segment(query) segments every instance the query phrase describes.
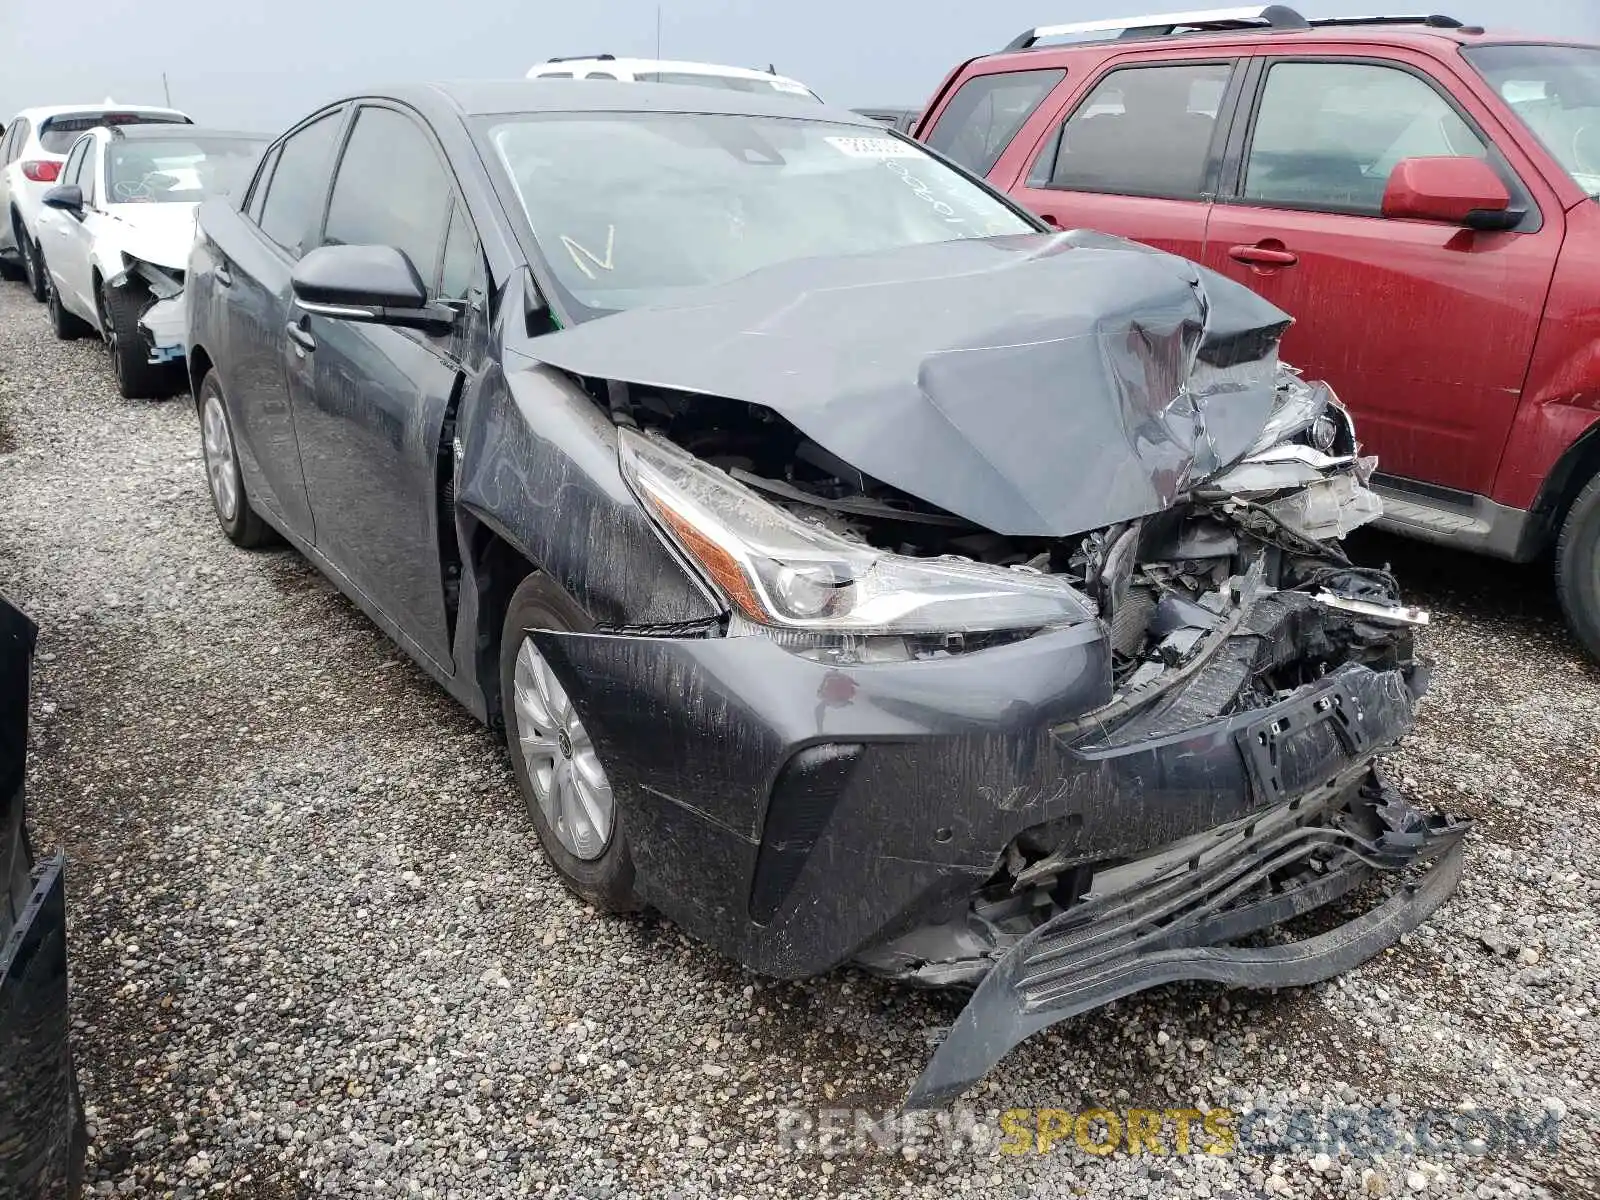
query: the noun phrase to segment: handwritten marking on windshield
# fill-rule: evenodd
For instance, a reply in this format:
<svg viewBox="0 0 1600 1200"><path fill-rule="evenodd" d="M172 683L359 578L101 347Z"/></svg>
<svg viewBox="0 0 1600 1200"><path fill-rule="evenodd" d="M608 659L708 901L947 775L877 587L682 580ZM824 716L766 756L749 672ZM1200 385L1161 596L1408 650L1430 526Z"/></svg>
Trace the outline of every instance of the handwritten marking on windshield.
<svg viewBox="0 0 1600 1200"><path fill-rule="evenodd" d="M567 235L562 235L560 240L568 251L576 266L592 281L598 278L589 264L602 270L609 271L614 270L614 259L615 225L608 225L608 234L604 257L598 256Z"/></svg>

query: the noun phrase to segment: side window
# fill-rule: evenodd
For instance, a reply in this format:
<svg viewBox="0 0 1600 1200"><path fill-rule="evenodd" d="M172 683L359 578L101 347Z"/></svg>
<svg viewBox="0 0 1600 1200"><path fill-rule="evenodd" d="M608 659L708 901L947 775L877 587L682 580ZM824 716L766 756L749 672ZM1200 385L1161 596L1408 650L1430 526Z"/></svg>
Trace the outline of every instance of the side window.
<svg viewBox="0 0 1600 1200"><path fill-rule="evenodd" d="M86 205L93 205L97 194L97 165L101 156L100 147L96 140L86 139L84 146L84 155L78 174L77 181Z"/></svg>
<svg viewBox="0 0 1600 1200"><path fill-rule="evenodd" d="M1275 64L1268 74L1247 160L1243 198L1303 208L1379 213L1390 174L1397 163L1411 157L1448 156L1489 157L1484 142L1432 86L1405 70L1366 63L1289 62Z"/></svg>
<svg viewBox="0 0 1600 1200"><path fill-rule="evenodd" d="M337 171L327 217L325 241L330 244L395 246L409 257L424 282L437 279L445 227L453 197L453 185L428 136L416 122L395 110L376 107L361 108Z"/></svg>
<svg viewBox="0 0 1600 1200"><path fill-rule="evenodd" d="M483 292L487 290L486 274L481 246L474 227L464 205L457 203L453 208L444 246L437 295L440 300L468 300L472 291Z"/></svg>
<svg viewBox="0 0 1600 1200"><path fill-rule="evenodd" d="M1030 115L1065 77L1063 69L996 73L968 78L951 98L926 140L928 145L979 176L987 175Z"/></svg>
<svg viewBox="0 0 1600 1200"><path fill-rule="evenodd" d="M1110 72L1092 91L1062 125L1036 161L1028 179L1028 186L1173 198L1197 198L1204 192L1210 150L1222 101L1233 67L1229 62L1126 68Z"/></svg>
<svg viewBox="0 0 1600 1200"><path fill-rule="evenodd" d="M250 195L245 213L246 217L256 223L260 223L264 202L277 160L279 151L275 147L265 158L259 168L254 187Z"/></svg>
<svg viewBox="0 0 1600 1200"><path fill-rule="evenodd" d="M13 123L12 132L16 135L12 138L5 161L9 163L17 160L23 152L29 140L31 132L30 122L25 119L20 119Z"/></svg>
<svg viewBox="0 0 1600 1200"><path fill-rule="evenodd" d="M85 139L79 141L71 150L58 176L58 182L63 185L82 186L80 181L89 141Z"/></svg>
<svg viewBox="0 0 1600 1200"><path fill-rule="evenodd" d="M343 112L330 114L297 131L283 143L262 204L259 224L265 235L296 258L301 256L314 238L326 191L334 144L342 122Z"/></svg>
<svg viewBox="0 0 1600 1200"><path fill-rule="evenodd" d="M11 148L16 139L17 130L21 122L13 121L12 125L8 127L0 138L0 165L8 164L11 160Z"/></svg>
<svg viewBox="0 0 1600 1200"><path fill-rule="evenodd" d="M584 77L587 79L597 79L610 80L614 81L618 79L617 75L604 71L591 71Z"/></svg>

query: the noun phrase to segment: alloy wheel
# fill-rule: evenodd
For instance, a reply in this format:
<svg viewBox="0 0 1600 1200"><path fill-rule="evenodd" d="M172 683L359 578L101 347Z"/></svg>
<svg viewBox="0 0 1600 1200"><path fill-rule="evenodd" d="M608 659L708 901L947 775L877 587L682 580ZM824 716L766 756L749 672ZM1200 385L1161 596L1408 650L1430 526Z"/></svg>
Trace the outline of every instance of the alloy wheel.
<svg viewBox="0 0 1600 1200"><path fill-rule="evenodd" d="M531 638L524 638L517 655L514 671L514 694L519 750L541 811L563 847L579 860L592 861L601 857L610 841L615 817L614 795L592 741L551 667L538 652Z"/></svg>
<svg viewBox="0 0 1600 1200"><path fill-rule="evenodd" d="M238 476L225 411L219 396L214 393L207 396L203 409L202 422L202 441L209 486L216 509L224 522L233 522L238 510Z"/></svg>

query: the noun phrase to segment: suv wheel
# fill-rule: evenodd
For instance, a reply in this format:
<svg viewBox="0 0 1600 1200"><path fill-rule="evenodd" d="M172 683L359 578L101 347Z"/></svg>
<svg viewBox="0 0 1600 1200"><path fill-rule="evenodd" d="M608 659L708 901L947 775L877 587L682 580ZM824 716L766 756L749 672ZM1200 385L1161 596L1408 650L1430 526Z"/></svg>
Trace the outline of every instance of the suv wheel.
<svg viewBox="0 0 1600 1200"><path fill-rule="evenodd" d="M23 260L26 283L35 300L42 302L46 299L46 278L40 246L18 225L16 233Z"/></svg>
<svg viewBox="0 0 1600 1200"><path fill-rule="evenodd" d="M1568 514L1557 545L1556 564L1558 593L1570 627L1591 656L1600 661L1600 475L1596 475L1580 494Z"/></svg>

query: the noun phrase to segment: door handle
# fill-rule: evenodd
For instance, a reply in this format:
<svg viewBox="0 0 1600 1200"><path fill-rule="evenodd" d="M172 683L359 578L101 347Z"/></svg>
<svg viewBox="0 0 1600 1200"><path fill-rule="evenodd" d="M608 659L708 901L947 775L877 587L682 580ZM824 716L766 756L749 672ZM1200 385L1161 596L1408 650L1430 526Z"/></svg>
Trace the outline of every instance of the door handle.
<svg viewBox="0 0 1600 1200"><path fill-rule="evenodd" d="M311 334L305 323L306 318L296 321L292 321L287 324L286 329L290 340L296 343L297 353L303 357L306 352L314 351L317 345L315 337Z"/></svg>
<svg viewBox="0 0 1600 1200"><path fill-rule="evenodd" d="M1284 248L1282 243L1270 243L1264 242L1254 245L1235 245L1229 251L1229 257L1238 262L1257 267L1287 267L1296 265L1299 260L1297 254Z"/></svg>
<svg viewBox="0 0 1600 1200"><path fill-rule="evenodd" d="M1061 225L1060 220L1052 214L1046 213L1041 214L1041 220L1047 225L1054 229L1060 229Z"/></svg>
<svg viewBox="0 0 1600 1200"><path fill-rule="evenodd" d="M217 283L223 287L231 287L233 280L231 273L225 264L218 263L213 272L213 276Z"/></svg>

